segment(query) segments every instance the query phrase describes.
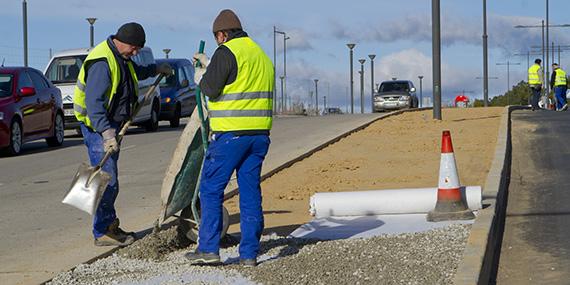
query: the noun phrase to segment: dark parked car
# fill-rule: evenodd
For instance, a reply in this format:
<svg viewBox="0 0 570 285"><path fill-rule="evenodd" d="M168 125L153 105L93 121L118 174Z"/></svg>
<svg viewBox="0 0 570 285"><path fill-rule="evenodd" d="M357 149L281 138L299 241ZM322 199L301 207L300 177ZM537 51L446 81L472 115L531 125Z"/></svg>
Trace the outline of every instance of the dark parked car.
<svg viewBox="0 0 570 285"><path fill-rule="evenodd" d="M196 83L194 83L194 68L191 62L187 59L157 59L157 65L168 62L174 71L174 75L171 75L165 78L160 82L161 104L160 120L169 120L171 127L178 127L180 122L180 118L186 116L190 116L196 105L195 93L196 87Z"/></svg>
<svg viewBox="0 0 570 285"><path fill-rule="evenodd" d="M23 143L44 138L49 146L58 146L62 144L64 139L64 123L62 99L60 90L56 87L38 70L24 67L0 67L0 149L11 155L20 154Z"/></svg>

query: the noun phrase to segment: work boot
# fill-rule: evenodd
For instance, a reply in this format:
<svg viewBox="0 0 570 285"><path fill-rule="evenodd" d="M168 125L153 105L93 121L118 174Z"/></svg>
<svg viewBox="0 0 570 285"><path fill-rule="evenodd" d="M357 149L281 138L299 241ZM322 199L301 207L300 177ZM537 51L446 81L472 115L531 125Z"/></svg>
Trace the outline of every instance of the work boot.
<svg viewBox="0 0 570 285"><path fill-rule="evenodd" d="M561 111L566 111L568 108L568 104L564 104L562 108L561 107Z"/></svg>
<svg viewBox="0 0 570 285"><path fill-rule="evenodd" d="M208 253L200 252L197 250L194 252L190 252L186 254L185 253L185 258L189 260L192 266L193 265L214 265L219 264L221 263L219 255L214 253Z"/></svg>
<svg viewBox="0 0 570 285"><path fill-rule="evenodd" d="M240 262L238 263L244 267L256 267L257 265L257 260L254 258L250 259L240 259Z"/></svg>
<svg viewBox="0 0 570 285"><path fill-rule="evenodd" d="M94 240L94 244L97 246L126 246L132 244L135 240L135 236L134 232L126 232L119 227L120 222L119 219L115 219L112 224L108 226L107 233L104 235Z"/></svg>

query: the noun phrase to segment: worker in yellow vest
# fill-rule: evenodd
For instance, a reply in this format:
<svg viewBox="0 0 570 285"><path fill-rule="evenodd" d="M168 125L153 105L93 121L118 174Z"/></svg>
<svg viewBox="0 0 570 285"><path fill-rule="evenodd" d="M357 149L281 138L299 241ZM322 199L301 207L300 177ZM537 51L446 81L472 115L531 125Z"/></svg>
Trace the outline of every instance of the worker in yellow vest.
<svg viewBox="0 0 570 285"><path fill-rule="evenodd" d="M194 59L200 62L200 66L196 68L195 79L208 99L208 109L210 128L213 133L205 158L200 184L199 194L201 209L198 246L195 252L186 253L186 258L193 264L220 264L219 247L222 225L222 207L224 190L235 170L239 189L241 239L239 248L240 262L243 266L256 266L260 245L260 239L264 224L261 200L260 178L262 165L270 144L269 133L272 126L272 118L274 75L273 65L270 59L258 44L254 42L242 28L240 20L232 10L222 10L213 22L213 32L218 46L209 64L205 54L195 54Z"/></svg>
<svg viewBox="0 0 570 285"><path fill-rule="evenodd" d="M119 189L117 168L119 156L119 144L116 137L123 123L130 118L132 111L137 103L138 81L161 73L170 74L171 70L169 65L159 65L139 66L130 60L145 45L145 31L139 23L128 23L121 26L115 35L110 36L91 50L87 56L80 70L74 92L74 110L76 118L80 123L80 127L87 150L91 165L97 165L109 150L113 153L101 169L111 175L111 179L102 197L93 219L93 227L94 245L99 246L124 246L132 243L135 238L134 233L125 231L120 228L114 205Z"/></svg>
<svg viewBox="0 0 570 285"><path fill-rule="evenodd" d="M542 88L543 80L543 73L541 67L541 59L535 59L535 63L528 69L528 83L530 87L532 92L531 103L531 110L533 111L539 109L538 103L540 98Z"/></svg>
<svg viewBox="0 0 570 285"><path fill-rule="evenodd" d="M568 109L567 100L566 102L567 79L566 72L560 68L556 62L552 64L553 71L551 77L551 82L550 80L551 87L554 91L554 93L556 100L556 111L564 111Z"/></svg>

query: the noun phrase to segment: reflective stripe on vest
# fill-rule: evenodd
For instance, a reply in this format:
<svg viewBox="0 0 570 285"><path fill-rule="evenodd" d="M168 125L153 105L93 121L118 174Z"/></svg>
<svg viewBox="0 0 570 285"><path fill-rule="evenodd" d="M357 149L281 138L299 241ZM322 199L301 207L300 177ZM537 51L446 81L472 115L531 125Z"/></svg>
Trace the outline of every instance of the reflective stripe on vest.
<svg viewBox="0 0 570 285"><path fill-rule="evenodd" d="M260 47L252 40L248 37L242 37L233 39L223 44L235 55L237 66L237 70L236 80L232 83L224 87L221 95L217 98L209 100L208 104L211 130L220 132L227 131L252 130L270 130L272 125L273 91L274 83L272 62Z"/></svg>
<svg viewBox="0 0 570 285"><path fill-rule="evenodd" d="M559 68L555 70L556 73L554 86L565 86L567 85L566 72Z"/></svg>
<svg viewBox="0 0 570 285"><path fill-rule="evenodd" d="M528 70L528 84L531 85L542 85L540 70L541 69L540 65L536 64L533 64Z"/></svg>
<svg viewBox="0 0 570 285"><path fill-rule="evenodd" d="M87 56L80 70L74 91L74 96L73 100L74 104L74 114L78 121L82 122L88 127L93 128L91 121L88 116L85 100L86 79L85 76L86 72L85 67L89 65L92 61L97 60L104 59L108 64L111 77L111 85L105 94L105 108L109 109L109 104L116 93L121 80L121 76L120 67L106 39L97 45ZM136 97L138 92L138 79L132 64L129 60L127 63L128 69L132 77Z"/></svg>

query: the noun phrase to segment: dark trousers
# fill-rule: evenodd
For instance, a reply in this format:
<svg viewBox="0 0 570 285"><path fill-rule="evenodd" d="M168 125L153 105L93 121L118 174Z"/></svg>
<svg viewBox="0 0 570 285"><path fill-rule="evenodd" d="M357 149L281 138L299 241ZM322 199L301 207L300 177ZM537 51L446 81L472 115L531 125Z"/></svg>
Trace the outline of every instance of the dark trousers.
<svg viewBox="0 0 570 285"><path fill-rule="evenodd" d="M539 108L538 103L540 99L541 92L541 88L540 86L536 87L532 87L531 85L532 96L531 103L531 107L535 108L533 109L537 109ZM546 105L545 108L547 107Z"/></svg>

